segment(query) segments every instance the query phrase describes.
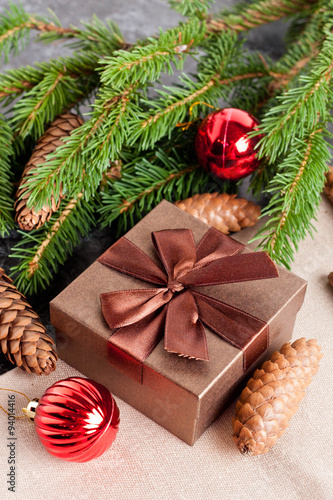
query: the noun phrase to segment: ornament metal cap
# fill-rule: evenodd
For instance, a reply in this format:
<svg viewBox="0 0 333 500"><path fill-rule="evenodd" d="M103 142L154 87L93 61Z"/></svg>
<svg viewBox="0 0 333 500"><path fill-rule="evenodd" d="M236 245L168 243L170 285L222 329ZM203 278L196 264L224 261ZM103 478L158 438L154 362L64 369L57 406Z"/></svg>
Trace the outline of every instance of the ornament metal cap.
<svg viewBox="0 0 333 500"><path fill-rule="evenodd" d="M36 414L36 409L38 405L39 401L39 399L37 398L35 398L29 402L27 406L27 408L23 408L23 411L28 419L32 422L33 422Z"/></svg>

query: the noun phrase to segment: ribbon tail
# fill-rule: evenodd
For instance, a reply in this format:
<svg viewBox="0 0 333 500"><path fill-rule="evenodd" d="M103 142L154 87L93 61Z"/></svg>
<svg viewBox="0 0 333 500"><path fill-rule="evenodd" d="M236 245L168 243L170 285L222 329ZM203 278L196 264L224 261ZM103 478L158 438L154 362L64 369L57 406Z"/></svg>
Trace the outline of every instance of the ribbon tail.
<svg viewBox="0 0 333 500"><path fill-rule="evenodd" d="M118 329L110 338L108 342L108 347L109 355L112 355L114 348L119 349L129 355L142 362L150 355L163 336L166 313L166 308L162 307L161 309L151 314L134 324Z"/></svg>
<svg viewBox="0 0 333 500"><path fill-rule="evenodd" d="M172 299L167 306L167 310L165 328L165 349L169 352L178 353L180 356L209 361L208 353L205 329L199 317L198 309L192 294L190 291L185 291Z"/></svg>
<svg viewBox="0 0 333 500"><path fill-rule="evenodd" d="M243 361L245 371L249 368L268 347L268 326L264 321L234 307L202 294L192 291L194 297L199 311L201 321L222 338L237 348L242 350L244 354Z"/></svg>

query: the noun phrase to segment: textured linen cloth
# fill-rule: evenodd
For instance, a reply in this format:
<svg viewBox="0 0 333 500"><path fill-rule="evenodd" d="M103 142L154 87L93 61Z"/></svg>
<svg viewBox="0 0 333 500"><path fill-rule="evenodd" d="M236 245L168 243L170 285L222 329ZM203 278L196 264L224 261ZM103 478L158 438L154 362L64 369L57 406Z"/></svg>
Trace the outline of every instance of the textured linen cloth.
<svg viewBox="0 0 333 500"><path fill-rule="evenodd" d="M312 240L309 236L301 245L291 270L308 281L308 289L303 307L298 315L293 337L317 338L324 354L319 371L307 391L307 395L286 432L268 454L256 457L242 456L232 441L232 419L235 404L231 405L192 447L186 444L117 398L120 411L120 429L116 440L109 451L94 461L84 464L75 464L64 462L48 454L40 444L33 425L26 419L16 420L16 493L7 490L8 456L8 432L6 414L0 413L0 500L35 498L42 500L76 499L153 500L233 499L238 500L266 499L273 500L328 500L333 498L333 426L332 422L333 290L328 284L327 275L333 268L333 205L323 199L316 227L318 231ZM54 381L81 374L60 360L56 371L48 377L35 377L16 369L0 377L0 387L21 390L30 397L40 397ZM17 395L16 401L17 411L26 404L26 399ZM7 393L0 391L1 404L7 409ZM242 242L253 234L253 229L241 233Z"/></svg>

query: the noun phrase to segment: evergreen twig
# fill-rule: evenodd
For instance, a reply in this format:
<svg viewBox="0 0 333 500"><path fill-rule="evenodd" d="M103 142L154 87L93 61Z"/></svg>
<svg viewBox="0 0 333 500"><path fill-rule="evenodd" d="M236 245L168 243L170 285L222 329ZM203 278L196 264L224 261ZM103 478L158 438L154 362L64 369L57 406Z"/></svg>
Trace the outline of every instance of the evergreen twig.
<svg viewBox="0 0 333 500"><path fill-rule="evenodd" d="M144 85L148 80L153 81L158 80L162 71L172 74L173 70L172 62L177 69L181 69L185 58L184 57L190 50L192 46L196 47L203 39L205 32L205 25L195 19L160 34L159 39L148 38L143 46L140 45L135 47L130 51L120 50L115 52L112 57L105 57L102 62L105 66L101 76L102 83L122 88L134 81L140 82L140 85Z"/></svg>
<svg viewBox="0 0 333 500"><path fill-rule="evenodd" d="M80 237L87 235L95 223L94 210L97 204L87 203L82 199L83 195L81 193L76 199L66 200L63 201L57 214L52 216L49 222L45 224L41 230L28 233L19 232L22 234L22 240L13 247L11 257L19 260L19 263L11 268L11 272L15 279L15 283L22 293L27 294L34 294L40 289L44 289L49 285L53 278L53 274L57 272L60 265L64 263L75 247L80 241Z"/></svg>
<svg viewBox="0 0 333 500"><path fill-rule="evenodd" d="M138 113L135 103L128 98L134 89L130 88L119 93L109 89L100 91L100 97L96 99L91 119L87 121L80 127L74 130L69 138L64 138L64 144L51 154L45 165L39 165L35 172L35 177L29 184L31 193L28 204L34 206L37 210L45 204L49 204L53 190L59 193L61 184L64 192L73 197L83 190L86 200L94 195L110 162L116 159L128 134L128 125L129 117ZM86 164L89 165L89 176L86 175Z"/></svg>
<svg viewBox="0 0 333 500"><path fill-rule="evenodd" d="M14 228L13 207L13 198L12 194L13 188L11 183L12 178L10 158L13 153L11 144L12 140L12 132L10 128L2 115L0 115L0 236L4 236L10 229Z"/></svg>
<svg viewBox="0 0 333 500"><path fill-rule="evenodd" d="M119 218L118 223L118 230L126 230L130 226L134 225L136 217L141 217L157 204L164 199L172 201L194 194L202 186L207 184L209 178L207 173L196 166L192 166L187 163L182 162L176 150L174 149L167 154L161 150L157 150L151 159L143 158L136 158L123 167L120 179L110 183L107 191L101 193L102 205L100 209L102 225L110 225L114 220Z"/></svg>
<svg viewBox="0 0 333 500"><path fill-rule="evenodd" d="M316 0L274 0L273 5L271 0L254 0L250 2L241 3L235 6L235 10L231 12L227 11L222 12L221 18L212 19L208 26L209 31L218 33L227 29L230 29L236 32L240 32L255 28L261 25L269 23L290 15L294 13L303 13L306 17L313 11Z"/></svg>
<svg viewBox="0 0 333 500"><path fill-rule="evenodd" d="M298 247L299 241L305 237L308 231L313 227L311 222L315 216L321 199L320 195L325 181L325 173L330 156L327 144L323 136L323 129L317 125L302 142L296 138L292 144L293 149L284 160L280 163L277 174L270 183L267 191L273 195L268 206L262 211L262 217L268 215L269 219L253 240L260 240L260 247L266 251L277 262L289 268L295 251ZM326 131L326 136L330 135Z"/></svg>
<svg viewBox="0 0 333 500"><path fill-rule="evenodd" d="M169 0L170 6L184 16L193 16L193 15L201 17L202 15L207 14L207 12L214 0Z"/></svg>
<svg viewBox="0 0 333 500"><path fill-rule="evenodd" d="M270 182L267 190L272 196L268 206L262 211L262 216L269 215L270 217L255 239L260 239L264 236L261 246L277 261L289 266L299 242L311 228L311 221L315 216L320 200L320 194L323 188L325 179L326 164L330 157L328 145L324 138L331 136L327 130L327 122L331 120L329 112L333 96L330 86L333 70L333 34L325 30L326 37L319 55L312 64L309 74L299 79L305 85L288 90L279 98L280 104L272 107L262 122L261 131L266 134L261 141L259 154L266 157L270 163L274 163L279 155L286 155L277 166L277 173Z"/></svg>

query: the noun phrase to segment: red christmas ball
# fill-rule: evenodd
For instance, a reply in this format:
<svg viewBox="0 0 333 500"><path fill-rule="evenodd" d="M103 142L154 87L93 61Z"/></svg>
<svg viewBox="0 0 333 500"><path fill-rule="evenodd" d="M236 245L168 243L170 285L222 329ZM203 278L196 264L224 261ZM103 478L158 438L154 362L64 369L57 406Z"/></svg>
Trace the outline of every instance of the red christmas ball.
<svg viewBox="0 0 333 500"><path fill-rule="evenodd" d="M250 174L258 168L260 163L256 156L256 152L255 147L263 135L257 136L252 138L248 137L248 133L258 129L258 122L253 116L243 110L232 108L226 108L209 114L199 127L195 141L195 147L197 156L200 163L206 170L225 180L238 180Z"/></svg>
<svg viewBox="0 0 333 500"><path fill-rule="evenodd" d="M78 377L73 377L57 382L48 388L37 404L34 420L36 431L42 443L49 453L66 461L79 462L87 462L103 454L111 445L115 439L118 430L119 420L119 410L110 392L102 385L91 380Z"/></svg>

